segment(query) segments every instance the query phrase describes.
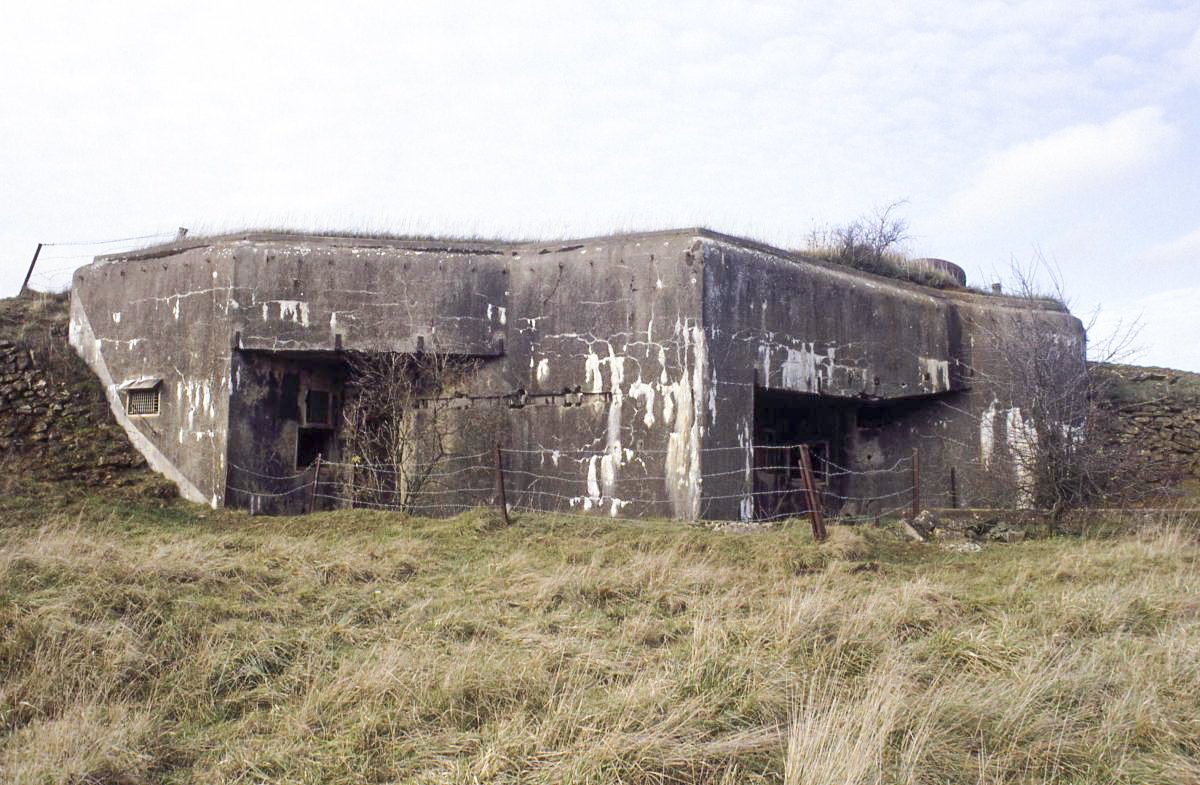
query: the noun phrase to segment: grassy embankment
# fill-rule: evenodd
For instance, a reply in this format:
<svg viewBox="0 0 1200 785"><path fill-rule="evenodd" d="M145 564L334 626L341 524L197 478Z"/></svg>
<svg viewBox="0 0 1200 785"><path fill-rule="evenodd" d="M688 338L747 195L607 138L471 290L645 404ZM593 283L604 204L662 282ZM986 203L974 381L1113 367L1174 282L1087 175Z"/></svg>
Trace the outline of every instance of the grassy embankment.
<svg viewBox="0 0 1200 785"><path fill-rule="evenodd" d="M8 496L0 507L0 781L16 783L265 782L964 782L1200 782L1200 545L1194 520L1149 526L1136 533L1050 538L962 553L901 542L885 530L835 528L831 542L817 547L799 526L752 534L723 533L671 523L636 524L527 516L505 529L484 511L441 522L354 511L275 520L146 501L40 501Z"/></svg>

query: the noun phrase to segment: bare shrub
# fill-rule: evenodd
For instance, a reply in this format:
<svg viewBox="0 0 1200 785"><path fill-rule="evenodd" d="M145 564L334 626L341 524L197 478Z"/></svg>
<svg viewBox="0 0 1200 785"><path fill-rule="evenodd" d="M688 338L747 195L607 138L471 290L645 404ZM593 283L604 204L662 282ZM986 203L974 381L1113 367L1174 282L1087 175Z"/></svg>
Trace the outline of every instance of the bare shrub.
<svg viewBox="0 0 1200 785"><path fill-rule="evenodd" d="M997 400L1011 402L1002 424L1009 444L1016 494L1002 491L999 483L996 492L1021 506L1048 510L1056 514L1108 500L1127 498L1133 489L1127 479L1131 453L1114 447L1108 438L1109 416L1101 404L1110 397L1111 378L1095 372L1095 364L1116 362L1130 353L1139 326L1130 324L1113 334L1094 340L1091 334L1095 318L1085 328L1085 346L1058 331L1041 329L1020 311L1013 311L990 326L980 325L993 333L994 344L1006 348L993 354L994 365L986 371L974 368L974 375L994 391ZM1013 264L1007 290L1014 296L1031 300L1052 301L1066 307L1068 302L1060 277L1039 253L1030 265ZM1039 274L1043 270L1050 281L1047 289Z"/></svg>
<svg viewBox="0 0 1200 785"><path fill-rule="evenodd" d="M933 271L909 267L907 255L902 250L903 244L910 239L908 222L897 214L905 202L896 201L843 225L814 229L809 235L806 252L823 260L879 275L908 280L925 285L944 287L957 284L947 276Z"/></svg>
<svg viewBox="0 0 1200 785"><path fill-rule="evenodd" d="M435 351L415 354L387 353L352 353L348 358L349 371L342 432L342 446L352 465L347 487L352 502L410 511L422 492L429 490L449 469L443 462L469 443L478 447L495 441L495 418L463 412L468 400L463 392L468 379L478 371L478 363L471 359Z"/></svg>

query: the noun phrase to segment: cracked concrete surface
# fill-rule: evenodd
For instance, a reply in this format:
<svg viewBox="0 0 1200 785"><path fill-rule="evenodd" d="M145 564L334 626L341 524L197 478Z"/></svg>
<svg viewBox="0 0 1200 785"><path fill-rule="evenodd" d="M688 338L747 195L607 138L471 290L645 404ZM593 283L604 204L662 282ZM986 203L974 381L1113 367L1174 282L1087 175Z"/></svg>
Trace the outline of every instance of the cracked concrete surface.
<svg viewBox="0 0 1200 785"><path fill-rule="evenodd" d="M218 238L101 259L76 273L73 306L95 332L80 335L76 348L98 371L101 360L115 381L150 375L162 379L165 405L159 417L133 425L176 474L208 501L282 512L302 507L274 478L293 476L307 390L338 391L344 376L341 352L438 352L475 358L479 369L464 396L461 416L471 417L475 406L503 406L506 446L514 448L510 498L516 505L561 507L603 515L751 519L757 472L754 445L769 437L760 398L784 402L797 418L813 417L817 400L837 443L833 454L851 468L870 468L920 445L932 494L939 492L949 466L959 466L960 496L969 502L974 474L995 468L993 424L984 411L1019 407L982 383L1001 322L1082 339L1080 323L1057 306L963 292L944 292L841 269L737 238L691 229L558 243L470 243L267 235ZM861 492L887 492L887 480L857 481ZM226 491L249 486L261 499Z"/></svg>

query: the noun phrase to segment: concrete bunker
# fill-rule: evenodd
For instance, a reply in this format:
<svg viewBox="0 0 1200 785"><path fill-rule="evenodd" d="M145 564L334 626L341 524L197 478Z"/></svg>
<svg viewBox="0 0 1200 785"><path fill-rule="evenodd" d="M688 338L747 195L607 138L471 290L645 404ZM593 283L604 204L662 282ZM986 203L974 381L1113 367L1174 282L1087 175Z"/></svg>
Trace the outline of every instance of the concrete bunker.
<svg viewBox="0 0 1200 785"><path fill-rule="evenodd" d="M492 502L492 450L502 443L513 507L626 517L767 518L803 512L803 494L796 494L796 445L806 444L815 456L823 506L832 512L870 515L903 493L909 480L902 461L920 448L924 495L932 501L975 503L1014 474L1009 456L1022 435L1021 392L997 379L1003 353L1019 351L1021 333L1046 332L1083 355L1083 326L1057 303L925 287L852 270L707 230L690 229L549 243L467 242L258 233L187 240L100 259L76 273L72 290L71 341L107 386L114 416L154 467L175 481L189 499L265 512L294 513L315 506L391 506L401 498L426 515ZM454 371L452 384L409 384L404 418L444 421L446 439L422 443L391 465L396 477L419 468L430 475L420 489L384 480L379 455L349 441L356 398L355 358L389 358L410 372L434 357ZM131 392L154 379L158 413L131 408ZM313 490L317 456L322 460L321 487Z"/></svg>

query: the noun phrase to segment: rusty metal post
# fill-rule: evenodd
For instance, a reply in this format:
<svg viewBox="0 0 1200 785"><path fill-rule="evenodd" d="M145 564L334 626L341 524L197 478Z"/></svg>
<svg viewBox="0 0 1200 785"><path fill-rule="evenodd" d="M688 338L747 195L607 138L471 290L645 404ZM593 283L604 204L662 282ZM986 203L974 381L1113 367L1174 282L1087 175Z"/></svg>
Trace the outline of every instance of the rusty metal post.
<svg viewBox="0 0 1200 785"><path fill-rule="evenodd" d="M18 295L19 296L24 294L28 286L28 284L41 251L43 247L43 243L38 243L38 244Z"/></svg>
<svg viewBox="0 0 1200 785"><path fill-rule="evenodd" d="M308 508L308 513L312 513L315 506L315 500L320 476L322 460L322 454L318 453L315 464L314 476L310 492Z"/></svg>
<svg viewBox="0 0 1200 785"><path fill-rule="evenodd" d="M826 532L823 520L823 512L815 484L810 452L808 444L800 445L800 458L802 479L805 487L805 493L810 515L813 536L815 540L822 541L826 539Z"/></svg>
<svg viewBox="0 0 1200 785"><path fill-rule="evenodd" d="M920 497L920 463L919 448L915 447L912 450L912 481L913 485L912 494L912 510L911 514L913 519L917 518L921 510Z"/></svg>
<svg viewBox="0 0 1200 785"><path fill-rule="evenodd" d="M497 497L500 510L506 525L511 525L506 499L505 485L504 478L502 449L500 443L496 441L495 448L495 470Z"/></svg>

